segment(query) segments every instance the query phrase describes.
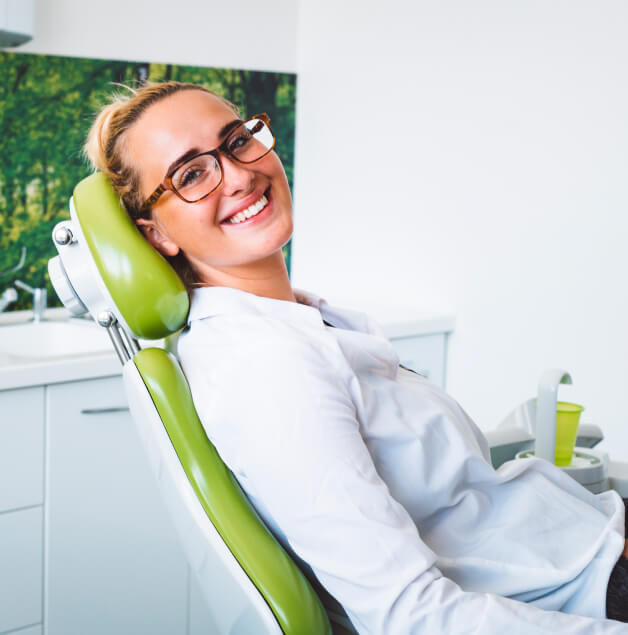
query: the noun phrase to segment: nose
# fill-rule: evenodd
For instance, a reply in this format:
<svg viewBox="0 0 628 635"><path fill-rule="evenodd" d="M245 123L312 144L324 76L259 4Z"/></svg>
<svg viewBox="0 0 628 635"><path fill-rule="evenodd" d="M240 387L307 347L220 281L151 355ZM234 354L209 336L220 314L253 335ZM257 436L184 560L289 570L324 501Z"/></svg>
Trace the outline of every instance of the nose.
<svg viewBox="0 0 628 635"><path fill-rule="evenodd" d="M233 196L239 194L248 194L254 187L254 176L253 172L248 165L241 164L225 155L221 155L221 162L223 173L223 196Z"/></svg>

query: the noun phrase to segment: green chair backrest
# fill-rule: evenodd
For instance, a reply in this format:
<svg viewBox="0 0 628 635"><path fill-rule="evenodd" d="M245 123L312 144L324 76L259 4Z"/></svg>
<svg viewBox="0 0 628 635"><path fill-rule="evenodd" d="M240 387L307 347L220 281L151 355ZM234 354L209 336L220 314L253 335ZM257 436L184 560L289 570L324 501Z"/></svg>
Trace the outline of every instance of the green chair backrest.
<svg viewBox="0 0 628 635"><path fill-rule="evenodd" d="M160 339L184 327L189 307L189 300L185 287L170 265L143 237L124 209L106 176L101 173L96 173L82 180L74 190L74 208L97 269L123 320L136 337L148 339Z"/></svg>

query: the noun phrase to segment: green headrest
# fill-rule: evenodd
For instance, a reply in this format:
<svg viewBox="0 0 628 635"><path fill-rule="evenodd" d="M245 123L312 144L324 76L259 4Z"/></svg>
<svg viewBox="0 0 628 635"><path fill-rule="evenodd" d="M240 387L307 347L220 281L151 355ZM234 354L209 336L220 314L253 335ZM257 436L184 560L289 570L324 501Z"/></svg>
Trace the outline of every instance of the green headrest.
<svg viewBox="0 0 628 635"><path fill-rule="evenodd" d="M74 190L74 208L87 243L103 281L121 316L136 337L148 339L160 339L180 329L185 323L189 308L189 298L183 283L169 264L144 238L127 214L107 177L101 173L96 173L81 181Z"/></svg>

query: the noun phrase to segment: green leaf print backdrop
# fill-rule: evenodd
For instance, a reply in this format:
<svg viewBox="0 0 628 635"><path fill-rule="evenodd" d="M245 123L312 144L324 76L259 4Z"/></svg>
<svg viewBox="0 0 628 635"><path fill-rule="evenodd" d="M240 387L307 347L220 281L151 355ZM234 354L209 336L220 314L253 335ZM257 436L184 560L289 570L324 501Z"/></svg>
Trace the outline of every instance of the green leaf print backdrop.
<svg viewBox="0 0 628 635"><path fill-rule="evenodd" d="M50 305L59 304L48 280L47 260L56 253L50 237L53 226L60 220L69 217L68 202L74 186L91 171L82 155L82 148L87 131L96 113L111 93L118 90L114 83L137 85L145 81L175 80L202 84L236 104L244 117L260 112L268 112L277 140L276 149L283 163L291 186L293 181L296 79L294 74L210 68L0 52L0 273L18 263L21 246L27 247L26 263L21 271L0 277L0 293L17 277L35 287L47 285ZM11 309L31 308L31 298L19 290L19 300ZM283 250L290 271L290 243Z"/></svg>

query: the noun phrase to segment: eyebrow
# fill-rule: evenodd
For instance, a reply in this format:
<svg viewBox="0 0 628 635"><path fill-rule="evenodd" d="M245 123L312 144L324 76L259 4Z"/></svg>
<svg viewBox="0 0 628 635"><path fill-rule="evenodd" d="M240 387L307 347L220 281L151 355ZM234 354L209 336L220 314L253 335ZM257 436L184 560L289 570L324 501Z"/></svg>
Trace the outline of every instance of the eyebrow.
<svg viewBox="0 0 628 635"><path fill-rule="evenodd" d="M172 162L169 166L166 173L167 177L170 177L181 164L202 152L198 147L192 147ZM223 126L218 133L218 137L221 138L225 136L235 127L243 121L240 119L235 119Z"/></svg>

